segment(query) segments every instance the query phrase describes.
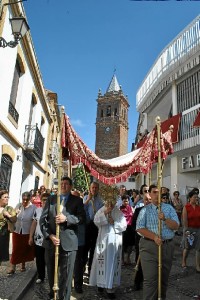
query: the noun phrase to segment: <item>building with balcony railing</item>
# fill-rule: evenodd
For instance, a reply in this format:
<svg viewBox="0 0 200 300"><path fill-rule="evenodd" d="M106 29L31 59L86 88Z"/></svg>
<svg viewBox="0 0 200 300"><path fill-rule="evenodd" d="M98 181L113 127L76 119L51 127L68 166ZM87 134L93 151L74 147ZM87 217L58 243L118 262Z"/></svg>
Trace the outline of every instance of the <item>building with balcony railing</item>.
<svg viewBox="0 0 200 300"><path fill-rule="evenodd" d="M160 54L147 74L137 92L137 109L140 114L138 123L136 143L138 142L138 138L146 129L149 133L155 125L155 120L156 116L160 116L162 122L178 114L181 115L178 133L178 141L173 144L174 148L174 153L165 162L163 170L163 186L167 186L170 190L172 194L175 190L179 190L182 196L186 195L189 190L194 187L200 188L200 127L192 127L200 109L200 16L198 16L176 37L168 44ZM145 181L149 183L149 177L154 184L157 180L157 171L155 165L150 175L145 176L138 175L136 180L138 187Z"/></svg>
<svg viewBox="0 0 200 300"><path fill-rule="evenodd" d="M6 47L0 47L0 81L1 83L0 96L1 107L0 112L0 189L9 189L10 204L15 206L21 198L21 193L32 189L36 189L41 185L45 185L47 189L52 187L54 178L57 178L57 172L56 155L54 150L54 160L50 159L51 147L51 142L54 140L59 141L58 137L60 133L60 117L57 102L57 95L52 92L47 92L44 86L30 32L28 32L20 41L17 47L12 48ZM0 36L8 40L12 40L12 36L10 20L14 15L15 17L22 16L26 18L25 11L22 2L16 2L13 4L4 0L3 2L9 4L0 6L0 15L2 18L0 21Z"/></svg>

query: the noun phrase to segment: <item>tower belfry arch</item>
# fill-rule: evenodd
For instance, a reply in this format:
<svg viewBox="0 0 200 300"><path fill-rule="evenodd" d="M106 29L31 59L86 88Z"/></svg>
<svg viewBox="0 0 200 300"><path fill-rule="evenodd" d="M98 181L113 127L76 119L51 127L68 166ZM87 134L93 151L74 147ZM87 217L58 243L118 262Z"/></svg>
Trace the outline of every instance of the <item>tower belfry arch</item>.
<svg viewBox="0 0 200 300"><path fill-rule="evenodd" d="M109 84L105 94L102 94L100 89L98 93L97 104L96 129L96 135L95 152L99 157L104 159L108 159L120 156L126 154L128 151L128 111L129 105L127 96L125 96L115 74L114 74Z"/></svg>

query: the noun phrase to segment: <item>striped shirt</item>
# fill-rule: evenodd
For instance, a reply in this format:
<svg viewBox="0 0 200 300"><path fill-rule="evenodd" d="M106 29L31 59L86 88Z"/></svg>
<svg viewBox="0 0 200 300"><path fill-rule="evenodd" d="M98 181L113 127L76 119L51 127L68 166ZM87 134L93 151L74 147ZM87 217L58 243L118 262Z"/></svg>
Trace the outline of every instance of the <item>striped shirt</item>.
<svg viewBox="0 0 200 300"><path fill-rule="evenodd" d="M158 208L152 203L142 208L137 219L136 228L136 230L139 229L145 228L154 233L158 236ZM170 219L175 221L178 225L179 224L179 220L177 214L175 210L170 204L162 203L161 206L161 210L164 214L166 219ZM162 238L163 240L168 239L172 239L174 236L174 230L170 229L163 220L162 222L161 220L161 230Z"/></svg>

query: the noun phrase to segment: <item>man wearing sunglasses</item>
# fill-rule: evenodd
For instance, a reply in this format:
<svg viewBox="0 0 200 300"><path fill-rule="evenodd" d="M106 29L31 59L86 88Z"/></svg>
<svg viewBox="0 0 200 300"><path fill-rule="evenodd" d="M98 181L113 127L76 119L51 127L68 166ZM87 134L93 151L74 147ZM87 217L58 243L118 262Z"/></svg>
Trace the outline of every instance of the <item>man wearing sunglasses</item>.
<svg viewBox="0 0 200 300"><path fill-rule="evenodd" d="M179 226L179 222L178 217L174 208L170 205L165 203L161 203L161 213L158 212L158 203L159 191L156 185L151 185L149 188L149 194L151 198L151 203L143 208L140 212L137 221L136 230L143 238L140 239L139 247L142 267L144 279L143 292L143 300L158 300L158 246L162 245L162 272L161 276L162 280L161 289L161 294L162 300L166 299L166 294L168 282L169 275L171 268L173 259L174 245L173 239L174 235L174 230L177 230ZM161 236L159 236L158 231L158 220L161 220Z"/></svg>

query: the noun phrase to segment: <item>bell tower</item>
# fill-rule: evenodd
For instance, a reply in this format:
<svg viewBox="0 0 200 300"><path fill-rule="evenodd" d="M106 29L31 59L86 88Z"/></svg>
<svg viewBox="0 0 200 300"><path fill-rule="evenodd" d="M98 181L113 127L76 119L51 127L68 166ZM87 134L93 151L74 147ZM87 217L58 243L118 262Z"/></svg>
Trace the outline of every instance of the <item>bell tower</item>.
<svg viewBox="0 0 200 300"><path fill-rule="evenodd" d="M96 129L96 138L95 151L96 155L103 159L109 159L123 155L128 152L128 111L129 105L127 97L123 93L120 85L119 85L115 74L114 74L106 92L103 96L100 89L99 91L97 101L97 106Z"/></svg>

